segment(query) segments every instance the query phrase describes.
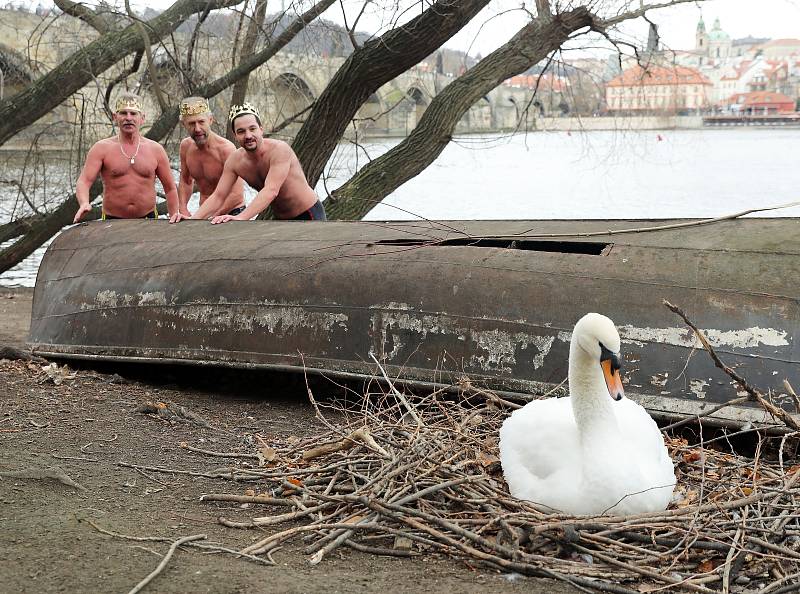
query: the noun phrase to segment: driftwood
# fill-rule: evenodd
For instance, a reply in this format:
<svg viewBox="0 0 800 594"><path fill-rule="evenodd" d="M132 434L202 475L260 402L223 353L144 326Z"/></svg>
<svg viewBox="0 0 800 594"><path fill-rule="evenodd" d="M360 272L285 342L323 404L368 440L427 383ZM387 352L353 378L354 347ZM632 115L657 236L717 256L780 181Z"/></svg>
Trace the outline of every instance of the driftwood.
<svg viewBox="0 0 800 594"><path fill-rule="evenodd" d="M43 358L24 351L12 346L4 345L0 347L0 359L28 361L41 364L48 364L49 362Z"/></svg>

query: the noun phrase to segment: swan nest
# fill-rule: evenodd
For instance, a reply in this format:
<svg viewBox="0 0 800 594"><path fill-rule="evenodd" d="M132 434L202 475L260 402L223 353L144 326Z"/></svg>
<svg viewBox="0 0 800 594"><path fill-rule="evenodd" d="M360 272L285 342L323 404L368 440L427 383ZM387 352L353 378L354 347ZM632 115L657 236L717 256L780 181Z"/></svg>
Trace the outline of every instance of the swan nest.
<svg viewBox="0 0 800 594"><path fill-rule="evenodd" d="M793 434L775 437L762 435L750 458L736 453L726 435L711 439L696 428L692 439L665 436L679 479L672 502L666 511L625 517L551 515L509 495L499 464L497 437L500 426L515 405L465 384L458 396L441 392L421 396L379 389L345 401L311 401L328 430L312 439L266 440L256 435L250 452L230 453L209 451L181 444L195 455L239 458L237 465L211 470L205 474L237 486L202 496L216 515L256 512L246 521L218 518L226 526L258 529L265 537L239 552L270 563L278 547L300 546L315 565L336 549L346 547L367 553L409 557L442 555L516 576L520 574L554 578L589 592L713 591L781 593L795 589L800 573L800 467L797 463L797 442Z"/></svg>

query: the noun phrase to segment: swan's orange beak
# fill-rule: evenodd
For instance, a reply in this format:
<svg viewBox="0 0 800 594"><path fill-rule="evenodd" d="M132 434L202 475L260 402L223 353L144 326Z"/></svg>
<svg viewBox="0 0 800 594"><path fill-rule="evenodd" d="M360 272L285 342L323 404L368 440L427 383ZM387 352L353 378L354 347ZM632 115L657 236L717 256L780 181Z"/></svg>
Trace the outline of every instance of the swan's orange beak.
<svg viewBox="0 0 800 594"><path fill-rule="evenodd" d="M619 371L619 362L617 357L614 355L611 357L601 361L601 365L608 390L611 397L616 401L622 400L624 392Z"/></svg>

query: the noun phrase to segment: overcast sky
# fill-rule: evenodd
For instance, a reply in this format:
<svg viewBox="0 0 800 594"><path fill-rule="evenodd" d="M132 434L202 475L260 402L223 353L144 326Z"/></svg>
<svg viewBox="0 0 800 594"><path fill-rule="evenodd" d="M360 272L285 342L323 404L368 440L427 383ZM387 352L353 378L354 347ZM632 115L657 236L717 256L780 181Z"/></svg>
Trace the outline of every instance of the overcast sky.
<svg viewBox="0 0 800 594"><path fill-rule="evenodd" d="M701 14L709 31L716 17L720 19L722 29L735 39L747 36L777 38L800 38L800 0L708 0L650 12L650 18L658 24L663 44L670 49L693 49L696 26ZM519 6L532 6L535 0L492 0L490 5L445 46L484 56L509 39L526 21L526 14ZM388 24L380 17L387 14L378 7L394 4L405 4L397 0L374 0L372 6L375 13L362 18L359 29L371 32L379 28L386 29ZM352 15L360 10L364 0L341 0L327 10L323 17L341 23L342 3ZM647 38L648 24L641 19L625 25L623 32L628 41L638 40L642 42ZM139 9L148 6L162 9L171 5L174 0L133 0L132 4ZM282 2L289 6L292 0L270 0L269 13L279 10ZM585 4L620 5L612 0L588 0ZM49 0L11 0L34 5L40 1L47 5ZM418 14L419 8L407 11L405 20ZM301 10L310 5L307 0ZM553 5L559 4L559 0L553 0ZM570 4L580 4L575 0Z"/></svg>
<svg viewBox="0 0 800 594"><path fill-rule="evenodd" d="M721 28L734 39L748 36L776 38L800 38L800 0L709 0L648 12L650 19L658 25L663 44L670 49L694 49L697 23L701 15L710 31L716 17L720 19ZM493 4L480 15L483 28L480 32L474 23L446 45L463 49L472 45L471 53L485 55L503 43L525 23L524 14L515 8L520 6L519 0L493 0ZM625 25L622 29L628 40L636 38L643 42L647 36L649 25L642 18ZM530 6L534 0L524 0Z"/></svg>

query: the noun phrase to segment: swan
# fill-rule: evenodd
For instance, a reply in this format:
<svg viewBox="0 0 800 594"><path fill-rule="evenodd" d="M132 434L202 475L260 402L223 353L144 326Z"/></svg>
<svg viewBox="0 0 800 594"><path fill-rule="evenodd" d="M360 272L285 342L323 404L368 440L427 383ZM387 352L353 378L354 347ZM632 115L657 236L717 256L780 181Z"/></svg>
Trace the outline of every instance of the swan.
<svg viewBox="0 0 800 594"><path fill-rule="evenodd" d="M571 515L627 515L664 510L670 501L676 481L672 462L657 424L640 405L624 397L619 371L620 337L612 321L602 314L588 313L575 325L570 345L568 377L570 396L532 401L506 419L500 430L500 457L504 475L512 495Z"/></svg>

